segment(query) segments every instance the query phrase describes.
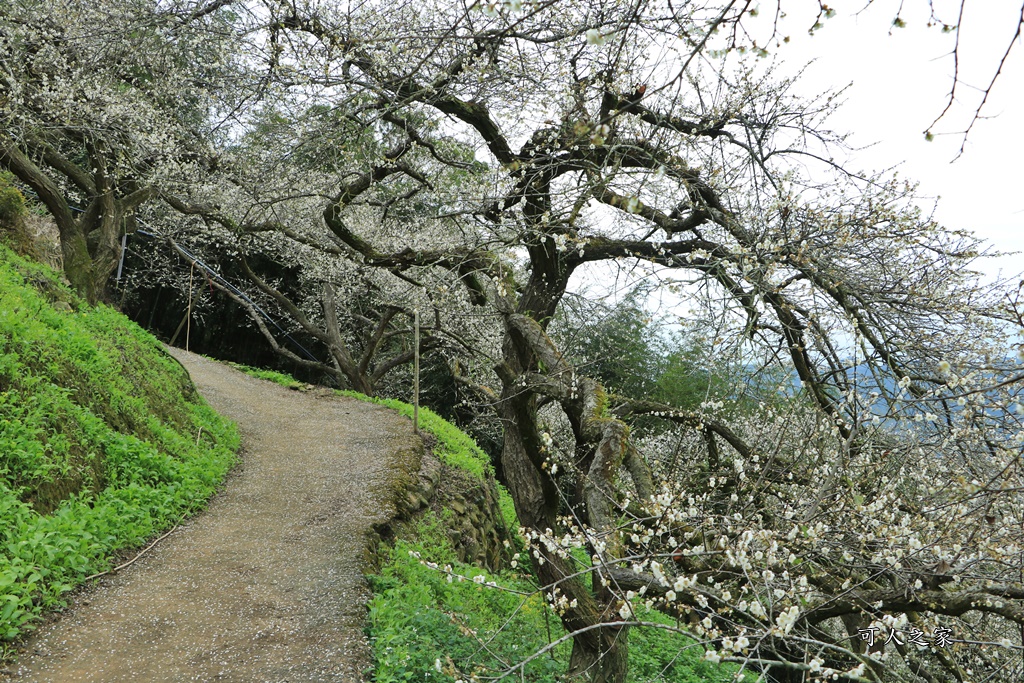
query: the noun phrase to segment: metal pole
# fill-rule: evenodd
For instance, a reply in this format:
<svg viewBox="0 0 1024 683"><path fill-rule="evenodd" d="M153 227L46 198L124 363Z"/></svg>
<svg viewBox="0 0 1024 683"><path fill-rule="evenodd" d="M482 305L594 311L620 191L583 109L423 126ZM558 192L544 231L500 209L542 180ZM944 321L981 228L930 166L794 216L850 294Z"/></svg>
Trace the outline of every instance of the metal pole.
<svg viewBox="0 0 1024 683"><path fill-rule="evenodd" d="M119 260L117 270L116 277L116 281L119 283L121 279L122 275L126 246L126 239L127 235L126 233L121 236L121 247Z"/></svg>
<svg viewBox="0 0 1024 683"><path fill-rule="evenodd" d="M418 309L414 309L414 367L413 390L413 401L414 413L413 417L414 427L414 433L418 434L419 391L419 379L420 371L419 367L420 355L420 330Z"/></svg>
<svg viewBox="0 0 1024 683"><path fill-rule="evenodd" d="M193 261L190 271L190 279L189 292L188 307L186 315L187 316L186 333L186 351L189 351L190 331L191 314L193 291L193 279L195 264Z"/></svg>

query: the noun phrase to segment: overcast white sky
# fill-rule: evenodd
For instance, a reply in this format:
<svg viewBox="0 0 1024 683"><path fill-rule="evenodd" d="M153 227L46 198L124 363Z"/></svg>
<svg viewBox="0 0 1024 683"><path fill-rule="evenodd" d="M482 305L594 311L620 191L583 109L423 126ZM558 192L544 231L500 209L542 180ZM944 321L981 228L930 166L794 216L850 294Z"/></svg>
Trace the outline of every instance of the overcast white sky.
<svg viewBox="0 0 1024 683"><path fill-rule="evenodd" d="M844 106L832 120L834 130L851 132L850 144L865 148L855 153L856 166L879 169L899 165L901 174L921 182L920 193L940 197L935 217L945 226L970 229L1004 251L1024 250L1024 47L1017 43L982 113L992 118L977 122L968 139L964 154L954 162L961 145L963 131L981 95L967 86L985 87L1015 32L1021 9L1021 0L988 0L967 3L960 34L961 103L935 129L955 132L927 142L922 133L944 108L952 81L954 35L927 26L929 13L928 0L904 0L901 15L907 27L891 28L900 4L897 0L878 0L862 12L867 0L835 1L836 14L811 38L806 29L813 24L817 2L805 2L806 13L792 12L799 4L787 4L792 11L780 26L791 42L772 50L784 63L783 73L793 73L813 59L797 92L812 94L851 83ZM990 263L984 270L992 276L1001 268L1005 276L1024 271L1024 253ZM946 23L956 23L958 2L934 1L937 13Z"/></svg>

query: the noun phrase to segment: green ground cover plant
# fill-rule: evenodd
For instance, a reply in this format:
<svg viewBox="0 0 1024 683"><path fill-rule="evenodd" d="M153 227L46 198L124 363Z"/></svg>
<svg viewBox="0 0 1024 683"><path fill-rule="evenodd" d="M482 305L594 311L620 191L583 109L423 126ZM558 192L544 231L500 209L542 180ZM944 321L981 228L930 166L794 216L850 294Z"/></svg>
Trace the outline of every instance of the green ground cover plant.
<svg viewBox="0 0 1024 683"><path fill-rule="evenodd" d="M109 569L114 559L204 506L234 462L239 438L233 425L212 411L194 389L184 369L164 351L156 339L107 306L90 306L70 291L51 269L24 259L0 245L0 648L9 653L10 642L27 632L44 611L61 606L63 596L90 575Z"/></svg>
<svg viewBox="0 0 1024 683"><path fill-rule="evenodd" d="M228 363L233 367L253 377L264 380L270 381L290 389L297 390L303 390L310 386L301 382L286 374L280 372L253 367L238 363Z"/></svg>
<svg viewBox="0 0 1024 683"><path fill-rule="evenodd" d="M414 540L401 540L390 550L379 576L370 577L374 595L369 607L368 628L375 659L374 680L378 683L413 681L471 681L473 674L492 675L531 656L562 635L557 617L537 589L535 576L517 569L495 575L457 561L445 531L444 520L430 512L418 524ZM630 635L630 681L637 683L723 683L734 680L735 666L717 666L702 660L703 649L679 633L655 628L633 629ZM568 665L572 642L564 642L528 663L509 680L543 683L558 681ZM637 606L637 616L641 620L672 628L676 624L666 616Z"/></svg>
<svg viewBox="0 0 1024 683"><path fill-rule="evenodd" d="M558 618L539 592L537 579L521 565L496 575L458 561L446 531L445 519L430 511L419 520L414 533L391 548L378 576L370 577L374 597L370 604L368 626L375 659L375 682L382 683L405 681L469 681L473 673L494 673L537 652L561 635ZM691 640L670 630L634 629L630 637L631 663L630 681L637 683L709 683L734 681L735 666L716 666L702 660L703 650ZM494 473L488 457L467 434L423 406L419 410L420 427L438 438L433 451L442 461L481 476ZM570 642L563 642L546 654L532 660L514 680L553 682L566 670L571 650ZM412 418L412 406L399 400L371 398L351 391L341 393L383 405ZM518 529L513 502L505 489L499 485L499 499L508 528ZM637 604L636 613L640 620L672 627L676 622L661 614ZM526 546L519 537L512 542L519 550Z"/></svg>

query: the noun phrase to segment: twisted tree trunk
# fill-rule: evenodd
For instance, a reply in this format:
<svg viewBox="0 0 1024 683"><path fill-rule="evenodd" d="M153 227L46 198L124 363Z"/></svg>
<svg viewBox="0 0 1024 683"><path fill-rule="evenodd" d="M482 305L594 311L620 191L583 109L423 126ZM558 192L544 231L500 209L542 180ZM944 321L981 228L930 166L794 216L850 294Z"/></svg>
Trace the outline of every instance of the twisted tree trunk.
<svg viewBox="0 0 1024 683"><path fill-rule="evenodd" d="M607 413L607 399L599 382L577 375L533 317L520 314L508 314L504 362L497 368L504 385L499 405L505 433L502 464L521 524L532 531L543 535L559 528L557 516L561 499L549 467L545 466L546 455L537 420L538 395L557 400L575 427L579 448L586 451L582 500L574 502L572 514L603 537L604 549L595 552L609 568L624 556L616 524L616 502L622 495L617 479L621 467L627 467L638 499L646 500L654 489L649 469L630 441L628 425ZM628 628L622 625L621 604L603 567L596 568L589 586L563 556L541 544L534 549L533 565L539 579L552 595L565 598L560 616L567 633L573 634L573 647L568 674L571 680L599 683L623 683L628 670Z"/></svg>

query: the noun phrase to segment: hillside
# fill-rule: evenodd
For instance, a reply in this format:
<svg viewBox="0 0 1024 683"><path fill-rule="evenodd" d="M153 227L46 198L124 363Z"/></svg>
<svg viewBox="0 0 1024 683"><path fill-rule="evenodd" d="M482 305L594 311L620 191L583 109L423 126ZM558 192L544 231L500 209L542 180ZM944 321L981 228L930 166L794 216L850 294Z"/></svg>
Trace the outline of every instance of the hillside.
<svg viewBox="0 0 1024 683"><path fill-rule="evenodd" d="M156 339L107 306L87 306L50 269L22 258L0 245L0 655L9 656L12 641L33 628L42 613L60 606L64 595L90 575L109 569L116 558L204 506L234 462L239 439L233 425L212 411L194 389L182 365L167 355Z"/></svg>

